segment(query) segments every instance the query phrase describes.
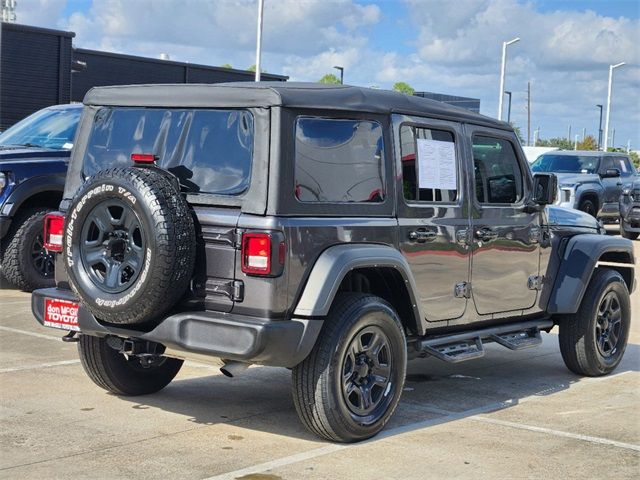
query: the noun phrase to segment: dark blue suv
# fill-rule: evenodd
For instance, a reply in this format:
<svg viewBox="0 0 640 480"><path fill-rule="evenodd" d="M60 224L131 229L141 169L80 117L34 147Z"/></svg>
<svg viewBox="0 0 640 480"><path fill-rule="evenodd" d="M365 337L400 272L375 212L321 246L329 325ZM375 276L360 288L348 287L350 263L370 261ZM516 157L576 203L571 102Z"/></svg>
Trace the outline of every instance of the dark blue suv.
<svg viewBox="0 0 640 480"><path fill-rule="evenodd" d="M45 249L42 236L43 220L47 212L57 209L62 197L67 166L76 130L82 109L81 104L48 107L36 112L10 128L0 135L0 262L2 274L9 282L22 289L29 290L54 285L53 256Z"/></svg>

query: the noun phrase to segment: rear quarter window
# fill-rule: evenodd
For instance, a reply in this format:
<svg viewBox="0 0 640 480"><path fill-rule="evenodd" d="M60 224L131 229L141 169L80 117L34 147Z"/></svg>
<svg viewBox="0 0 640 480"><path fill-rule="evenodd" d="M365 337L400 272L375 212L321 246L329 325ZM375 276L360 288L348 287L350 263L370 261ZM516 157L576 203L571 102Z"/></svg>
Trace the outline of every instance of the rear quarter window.
<svg viewBox="0 0 640 480"><path fill-rule="evenodd" d="M379 203L385 201L383 129L381 125L376 121L302 117L297 119L295 130L295 196L301 202L346 203Z"/></svg>
<svg viewBox="0 0 640 480"><path fill-rule="evenodd" d="M101 108L95 116L84 159L84 175L89 176L107 168L131 166L131 153L145 153L157 155L157 166L170 171L179 178L184 190L191 193L206 193L235 195L243 193L249 186L252 162L254 129L252 115L247 111L233 110L168 109L156 108L114 108Z"/></svg>

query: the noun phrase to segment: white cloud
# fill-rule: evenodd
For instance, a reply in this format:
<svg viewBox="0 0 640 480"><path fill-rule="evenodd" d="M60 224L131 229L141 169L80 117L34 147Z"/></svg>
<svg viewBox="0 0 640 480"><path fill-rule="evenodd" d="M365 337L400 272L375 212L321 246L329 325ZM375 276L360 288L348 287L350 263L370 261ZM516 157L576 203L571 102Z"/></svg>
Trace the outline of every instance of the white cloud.
<svg viewBox="0 0 640 480"><path fill-rule="evenodd" d="M55 28L59 25L55 21L60 18L63 10L66 4L66 0L18 0L16 10L17 23L48 28Z"/></svg>
<svg viewBox="0 0 640 480"><path fill-rule="evenodd" d="M616 138L631 138L637 147L640 141L640 20L581 11L578 1L572 11L540 11L532 0L411 0L380 6L356 0L267 0L264 15L263 65L269 72L289 74L293 80L315 80L332 71L333 64L344 66L346 82L388 88L397 81L406 81L417 89L482 98L482 113L496 116L499 67L502 41L518 36L523 40L509 48L506 88L513 92L512 119L523 128L526 123L525 97L527 81L532 83L532 128L541 125L544 137L561 135L569 122L575 131L587 126L589 133L596 133L598 114L595 104L605 102L609 64L625 60L628 65L616 71L612 121L617 130ZM172 59L213 65L227 63L243 69L254 62L257 0L93 0L88 11L75 13L65 19L59 19L65 0L20 0L19 6L33 23L52 27L61 26L76 32L75 46L156 57L161 53L169 53ZM416 33L408 48L398 45L383 16L392 7L405 13L396 26ZM384 31L390 38L380 38Z"/></svg>

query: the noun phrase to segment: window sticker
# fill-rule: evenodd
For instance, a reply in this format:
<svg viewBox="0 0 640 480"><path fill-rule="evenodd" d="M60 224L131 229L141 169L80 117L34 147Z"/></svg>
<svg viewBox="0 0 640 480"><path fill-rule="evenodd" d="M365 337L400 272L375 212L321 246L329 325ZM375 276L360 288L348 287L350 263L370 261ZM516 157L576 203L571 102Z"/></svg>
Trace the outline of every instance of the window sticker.
<svg viewBox="0 0 640 480"><path fill-rule="evenodd" d="M437 140L417 139L417 145L419 168L419 188L450 190L457 190L456 160L455 151L455 144L451 142L446 142Z"/></svg>

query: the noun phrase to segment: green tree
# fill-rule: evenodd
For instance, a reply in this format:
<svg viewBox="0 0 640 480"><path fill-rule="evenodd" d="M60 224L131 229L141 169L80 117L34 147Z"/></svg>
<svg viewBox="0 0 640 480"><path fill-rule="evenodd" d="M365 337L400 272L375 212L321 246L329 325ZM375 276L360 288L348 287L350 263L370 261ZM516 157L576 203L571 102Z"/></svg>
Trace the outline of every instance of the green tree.
<svg viewBox="0 0 640 480"><path fill-rule="evenodd" d="M558 137L556 138L552 138L547 140L543 139L539 139L536 146L549 147L554 147L565 150L572 150L574 147L574 143L567 139Z"/></svg>
<svg viewBox="0 0 640 480"><path fill-rule="evenodd" d="M327 84L341 84L340 80L336 75L332 74L325 74L319 81L318 79L318 83Z"/></svg>
<svg viewBox="0 0 640 480"><path fill-rule="evenodd" d="M251 66L247 68L248 71L255 72L256 70L256 66L257 65L253 64ZM261 68L261 73L269 73L266 70L262 69Z"/></svg>
<svg viewBox="0 0 640 480"><path fill-rule="evenodd" d="M580 143L579 141L577 146L578 150L597 150L598 148L597 140L592 136L591 135L587 135Z"/></svg>
<svg viewBox="0 0 640 480"><path fill-rule="evenodd" d="M413 87L411 87L408 83L404 82L396 82L393 86L393 90L402 93L409 95L413 95L415 91Z"/></svg>
<svg viewBox="0 0 640 480"><path fill-rule="evenodd" d="M231 64L227 63L220 66L222 68L232 69L233 68ZM254 70L255 72L255 68L254 66Z"/></svg>
<svg viewBox="0 0 640 480"><path fill-rule="evenodd" d="M525 144L525 140L522 134L521 129L521 128L514 123L512 122L510 122L510 124L514 130L519 139L521 144L523 145Z"/></svg>

